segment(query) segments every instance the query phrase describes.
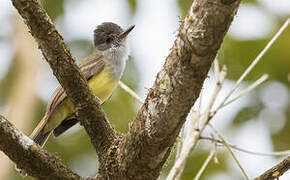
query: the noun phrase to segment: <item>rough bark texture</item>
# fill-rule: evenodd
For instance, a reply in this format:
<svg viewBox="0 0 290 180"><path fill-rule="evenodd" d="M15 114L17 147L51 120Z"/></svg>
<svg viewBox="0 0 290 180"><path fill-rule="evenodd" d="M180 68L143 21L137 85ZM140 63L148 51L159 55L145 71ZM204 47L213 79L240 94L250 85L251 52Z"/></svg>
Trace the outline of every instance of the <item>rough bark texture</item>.
<svg viewBox="0 0 290 180"><path fill-rule="evenodd" d="M84 78L81 74L72 56L61 35L57 31L49 18L47 14L36 0L12 0L13 4L20 14L29 28L32 35L36 40L45 58L49 64L54 74L74 104L81 122L84 126L91 139L92 143L95 147L97 153L100 153L101 157L109 146L111 141L115 136L114 130L105 115L99 104L90 90Z"/></svg>
<svg viewBox="0 0 290 180"><path fill-rule="evenodd" d="M255 179L256 180L272 180L277 179L281 176L287 171L290 169L290 156L289 156L286 158L278 164L273 167L265 172L260 176Z"/></svg>
<svg viewBox="0 0 290 180"><path fill-rule="evenodd" d="M117 162L113 163L113 158L107 166L106 170L114 171L117 173L111 174L104 172L103 177L114 179L120 177L124 179L157 179L161 169L169 154L172 146L191 108L198 97L204 81L217 52L238 8L240 1L200 0L195 0L194 3L187 16L182 22L177 37L168 57L167 58L162 70L158 74L156 80L134 122L132 123L130 131L122 140L119 145L119 149L111 153L117 153L117 158L113 157Z"/></svg>
<svg viewBox="0 0 290 180"><path fill-rule="evenodd" d="M47 152L35 144L26 136L21 132L16 129L11 123L4 118L5 117L0 116L0 148L13 162L17 163L17 167L23 170L30 175L38 179L45 180L49 180L53 179L58 180L77 180L82 179L78 175L74 173L70 170L58 159L53 155Z"/></svg>

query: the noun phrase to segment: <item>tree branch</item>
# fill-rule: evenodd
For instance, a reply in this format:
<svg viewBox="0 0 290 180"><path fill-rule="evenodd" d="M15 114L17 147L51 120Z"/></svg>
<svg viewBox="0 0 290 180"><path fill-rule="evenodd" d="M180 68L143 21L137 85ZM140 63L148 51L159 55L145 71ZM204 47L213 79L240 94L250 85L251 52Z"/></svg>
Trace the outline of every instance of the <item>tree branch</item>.
<svg viewBox="0 0 290 180"><path fill-rule="evenodd" d="M47 180L55 179L70 180L78 180L82 178L74 173L63 164L61 162L55 155L49 153L35 144L31 139L18 130L8 121L4 117L0 115L0 148L13 162L17 164L17 167L24 171L30 175L38 179Z"/></svg>
<svg viewBox="0 0 290 180"><path fill-rule="evenodd" d="M265 172L261 175L254 180L270 180L277 179L281 176L287 171L290 169L290 156L289 156L286 158L278 164L273 167Z"/></svg>
<svg viewBox="0 0 290 180"><path fill-rule="evenodd" d="M115 131L106 117L99 104L90 90L84 78L81 74L72 56L61 35L57 31L46 13L37 1L38 0L12 0L13 4L26 23L29 28L31 33L36 40L45 58L49 64L55 75L69 97L75 106L76 110L81 122L84 126L91 139L92 142L101 160L102 155L106 151L115 135Z"/></svg>
<svg viewBox="0 0 290 180"><path fill-rule="evenodd" d="M170 152L170 150L189 112L199 95L203 83L225 35L231 23L240 3L240 0L195 0L187 16L182 22L177 37L162 69L158 74L155 82L131 127L129 134L125 136L125 140L121 142L118 159L124 174L126 174L137 179L156 179L159 175L160 171ZM109 164L112 170L112 165Z"/></svg>

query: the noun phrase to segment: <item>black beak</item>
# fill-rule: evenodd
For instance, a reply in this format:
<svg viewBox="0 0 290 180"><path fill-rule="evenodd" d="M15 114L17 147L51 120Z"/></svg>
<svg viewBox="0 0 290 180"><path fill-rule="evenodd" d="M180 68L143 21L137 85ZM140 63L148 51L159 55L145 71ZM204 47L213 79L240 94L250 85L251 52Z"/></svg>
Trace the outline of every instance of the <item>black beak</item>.
<svg viewBox="0 0 290 180"><path fill-rule="evenodd" d="M135 25L134 25L130 27L119 35L119 39L123 39L127 37L130 32L134 29Z"/></svg>

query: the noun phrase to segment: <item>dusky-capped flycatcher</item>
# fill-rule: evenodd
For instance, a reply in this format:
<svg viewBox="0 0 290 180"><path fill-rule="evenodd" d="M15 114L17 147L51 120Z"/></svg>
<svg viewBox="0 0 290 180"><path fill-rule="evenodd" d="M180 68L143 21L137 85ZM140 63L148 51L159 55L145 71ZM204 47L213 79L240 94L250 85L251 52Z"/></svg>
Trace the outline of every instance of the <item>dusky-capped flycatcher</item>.
<svg viewBox="0 0 290 180"><path fill-rule="evenodd" d="M124 32L121 27L111 22L104 22L94 30L94 42L95 48L92 54L78 63L79 68L87 80L89 85L95 96L97 96L103 104L111 95L115 88L116 88L125 68L127 57L128 59L128 46L126 40L127 35L133 30L134 26L132 26L126 30ZM62 87L58 87L51 98L47 106L46 113L40 122L30 136L35 142L41 146L43 146L52 132L56 138L58 136L71 127L78 123L73 104L67 96Z"/></svg>

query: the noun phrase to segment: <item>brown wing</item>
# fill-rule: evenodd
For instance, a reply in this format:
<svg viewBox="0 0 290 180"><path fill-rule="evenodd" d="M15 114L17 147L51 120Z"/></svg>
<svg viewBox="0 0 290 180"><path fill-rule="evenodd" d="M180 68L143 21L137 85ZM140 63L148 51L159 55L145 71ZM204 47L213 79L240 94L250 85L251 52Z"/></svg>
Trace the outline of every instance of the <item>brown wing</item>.
<svg viewBox="0 0 290 180"><path fill-rule="evenodd" d="M102 59L103 56L99 55L100 56L92 55L82 60L78 63L78 65L81 71L87 80L96 75L104 69L105 64L103 60ZM61 86L59 86L54 93L51 98L47 106L46 114L47 113L49 117L50 115L55 109L67 96L64 90Z"/></svg>
<svg viewBox="0 0 290 180"><path fill-rule="evenodd" d="M83 60L78 64L80 68L81 71L87 80L101 72L104 68L105 66L105 62L101 59L103 59L103 56L101 55L95 56L97 55L93 55Z"/></svg>

